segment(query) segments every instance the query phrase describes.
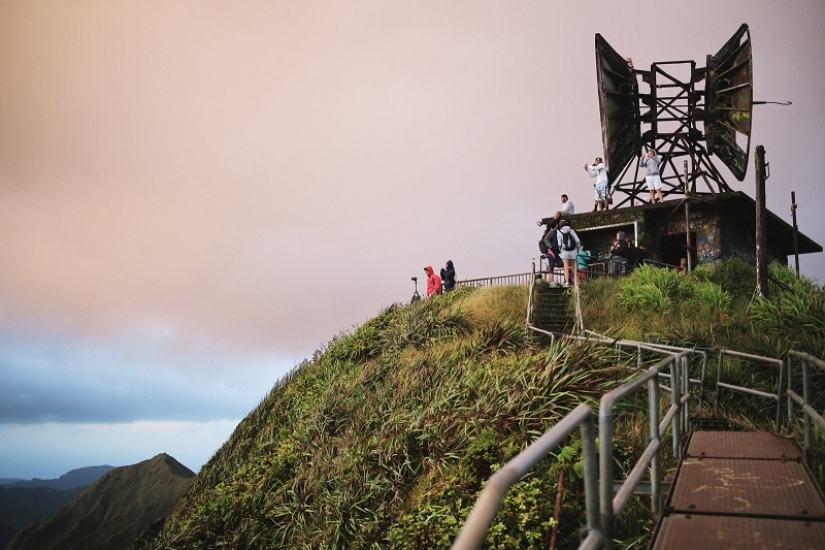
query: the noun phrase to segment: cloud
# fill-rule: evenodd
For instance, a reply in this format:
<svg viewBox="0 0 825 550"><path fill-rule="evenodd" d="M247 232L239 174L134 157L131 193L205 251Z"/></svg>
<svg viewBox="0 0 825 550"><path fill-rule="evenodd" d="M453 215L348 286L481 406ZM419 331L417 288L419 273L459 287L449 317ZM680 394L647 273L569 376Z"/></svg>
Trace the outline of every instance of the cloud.
<svg viewBox="0 0 825 550"><path fill-rule="evenodd" d="M89 343L72 340L0 341L0 423L118 423L142 420L166 420L207 421L242 417L257 405L275 383L295 365L274 357L235 354L201 341L199 348L190 344L186 350L170 334L150 335L144 333L127 335L114 341Z"/></svg>
<svg viewBox="0 0 825 550"><path fill-rule="evenodd" d="M124 466L134 464L165 452L196 472L218 449L228 439L239 420L227 419L205 422L165 421L149 421L103 424L64 423L24 424L0 424L0 470L2 477L24 479L38 477L42 479L56 478L72 469L95 465Z"/></svg>

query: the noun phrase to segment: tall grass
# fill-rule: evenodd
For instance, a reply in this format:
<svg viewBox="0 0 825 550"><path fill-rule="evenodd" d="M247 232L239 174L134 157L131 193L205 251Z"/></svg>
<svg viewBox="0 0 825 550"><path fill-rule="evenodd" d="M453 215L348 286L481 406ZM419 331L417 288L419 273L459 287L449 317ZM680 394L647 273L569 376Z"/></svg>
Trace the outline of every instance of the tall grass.
<svg viewBox="0 0 825 550"><path fill-rule="evenodd" d="M463 288L413 305L392 305L351 333L339 335L275 386L207 463L157 537L144 546L151 549L254 548L388 548L399 549L448 548L489 476L583 401L595 406L600 396L633 374L633 359L611 348L559 341L544 348L525 337L526 287ZM591 281L581 287L585 326L616 337L753 351L769 345L777 355L806 341L815 350L825 317L821 289L808 281L791 280L783 268L774 268L770 299L752 301L752 287L741 280L746 266L724 263L716 269L699 269L689 276L644 266L622 280ZM559 468L569 475L560 522L560 548L575 546L583 512L576 474L581 457L575 438L507 494L485 544L492 549L546 547L554 524L553 513ZM644 446L643 399L623 404L616 416L617 468L624 469ZM622 520L620 533L634 541L649 520L639 511Z"/></svg>

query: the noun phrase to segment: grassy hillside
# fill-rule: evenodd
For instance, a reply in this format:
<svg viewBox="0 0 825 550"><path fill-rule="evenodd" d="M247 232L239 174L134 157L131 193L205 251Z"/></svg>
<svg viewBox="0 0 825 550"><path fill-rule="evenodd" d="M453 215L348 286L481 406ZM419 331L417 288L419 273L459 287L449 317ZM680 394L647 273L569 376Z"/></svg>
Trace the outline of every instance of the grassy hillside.
<svg viewBox="0 0 825 550"><path fill-rule="evenodd" d="M563 342L543 348L525 336L526 287L503 287L486 289L464 289L418 304L391 307L350 334L341 335L278 383L202 470L156 537L137 546L154 549L181 548L448 548L489 475L582 401L595 406L600 395L631 375L633 367L609 347ZM808 352L820 351L825 310L822 290L808 281L798 282L784 270L776 271L778 301L751 302L752 288L744 279L747 267L727 264L714 271L702 269L689 277L645 268L626 280L591 283L583 287L586 326L619 337L645 338L680 343L693 339L706 346L740 344L742 349L781 352L790 345L805 345ZM549 542L560 469L566 472L558 548L575 547L583 506L578 479L579 451L574 440L509 492L488 538L488 548L546 547ZM638 404L631 402L616 414L620 421L618 466L639 453L644 435L636 416ZM620 527L620 535L632 540L646 525L631 510Z"/></svg>

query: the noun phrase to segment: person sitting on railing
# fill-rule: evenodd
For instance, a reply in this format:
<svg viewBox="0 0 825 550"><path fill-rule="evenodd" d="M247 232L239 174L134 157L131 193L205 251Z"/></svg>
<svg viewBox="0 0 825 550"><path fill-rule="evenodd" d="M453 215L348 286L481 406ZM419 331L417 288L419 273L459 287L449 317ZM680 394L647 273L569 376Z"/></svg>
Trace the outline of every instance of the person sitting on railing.
<svg viewBox="0 0 825 550"><path fill-rule="evenodd" d="M569 199L566 194L562 194L560 199L562 204L561 208L554 216L554 220L559 220L563 216L570 216L575 214L575 210L574 205Z"/></svg>
<svg viewBox="0 0 825 550"><path fill-rule="evenodd" d="M426 297L429 298L436 294L441 294L441 280L439 275L435 274L433 268L429 265L424 268L424 270L427 275L427 288Z"/></svg>
<svg viewBox="0 0 825 550"><path fill-rule="evenodd" d="M456 274L452 260L448 260L445 267L440 270L440 275L443 285L443 290L446 292L451 290L455 287L456 281Z"/></svg>

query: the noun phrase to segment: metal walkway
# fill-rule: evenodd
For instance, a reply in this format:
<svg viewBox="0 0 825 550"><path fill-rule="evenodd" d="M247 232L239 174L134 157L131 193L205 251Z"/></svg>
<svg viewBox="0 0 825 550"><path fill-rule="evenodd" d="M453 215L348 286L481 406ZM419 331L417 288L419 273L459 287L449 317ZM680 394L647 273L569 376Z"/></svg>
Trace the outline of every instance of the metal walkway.
<svg viewBox="0 0 825 550"><path fill-rule="evenodd" d="M741 432L699 431L692 435L686 454L680 464L652 544L653 550L706 549L825 549L825 499L803 461L801 453L793 441L783 436L764 432Z"/></svg>

